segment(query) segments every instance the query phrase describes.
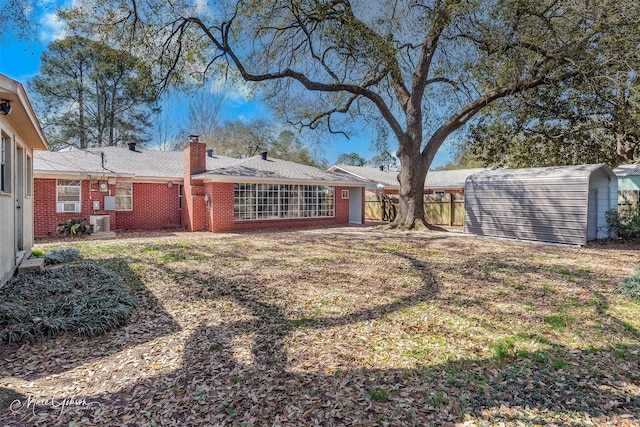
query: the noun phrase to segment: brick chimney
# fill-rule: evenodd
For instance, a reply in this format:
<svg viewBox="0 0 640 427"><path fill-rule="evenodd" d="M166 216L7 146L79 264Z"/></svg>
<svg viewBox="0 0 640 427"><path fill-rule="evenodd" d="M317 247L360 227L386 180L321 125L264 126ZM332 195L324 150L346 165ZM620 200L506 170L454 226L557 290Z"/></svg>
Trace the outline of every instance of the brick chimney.
<svg viewBox="0 0 640 427"><path fill-rule="evenodd" d="M191 175L206 172L206 144L199 142L199 135L190 135L189 142L184 145L184 183L182 215L182 224L188 231L196 231L204 229L207 223L207 210L204 195L204 184L202 180L193 180Z"/></svg>
<svg viewBox="0 0 640 427"><path fill-rule="evenodd" d="M206 144L199 142L199 135L189 135L189 141L184 148L184 152L185 170L184 168L185 175L189 174L189 175L206 171Z"/></svg>

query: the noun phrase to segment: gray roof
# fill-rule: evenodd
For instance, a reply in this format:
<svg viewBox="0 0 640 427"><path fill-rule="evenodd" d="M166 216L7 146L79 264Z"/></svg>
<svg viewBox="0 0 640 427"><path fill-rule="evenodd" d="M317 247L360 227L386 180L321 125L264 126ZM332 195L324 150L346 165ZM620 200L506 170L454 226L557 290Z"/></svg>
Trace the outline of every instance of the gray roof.
<svg viewBox="0 0 640 427"><path fill-rule="evenodd" d="M602 170L609 176L614 176L609 167L603 163L598 164L560 166L531 168L486 170L482 172L474 174L471 178L475 181L503 179L516 179L520 180L533 179L558 178L583 177L589 177L591 173L597 170Z"/></svg>
<svg viewBox="0 0 640 427"><path fill-rule="evenodd" d="M34 174L66 174L120 176L142 178L172 178L183 179L184 155L182 151L168 151L146 150L137 149L133 152L127 148L117 147L103 147L84 150L71 149L73 150L52 152L48 151L34 152ZM212 168L237 162L240 160L223 156L207 157L207 168ZM104 164L101 154L104 153Z"/></svg>
<svg viewBox="0 0 640 427"><path fill-rule="evenodd" d="M488 170L481 168L473 169L449 170L441 171L428 171L425 182L425 188L434 189L443 188L463 188L467 177L473 174ZM339 172L352 174L352 175L378 183L387 187L398 187L399 185L397 178L399 171L382 171L378 168L343 165L334 165L329 169Z"/></svg>
<svg viewBox="0 0 640 427"><path fill-rule="evenodd" d="M386 186L399 186L397 178L398 171L391 171L387 170L381 171L379 168L347 165L335 165L328 169L338 173L346 174L344 173L350 174L356 177Z"/></svg>
<svg viewBox="0 0 640 427"><path fill-rule="evenodd" d="M618 176L640 176L640 163L634 163L636 164L632 164L620 165L613 170L614 173Z"/></svg>
<svg viewBox="0 0 640 427"><path fill-rule="evenodd" d="M466 179L470 176L488 170L483 168L473 168L471 169L448 170L440 171L429 171L425 181L425 188L464 188Z"/></svg>
<svg viewBox="0 0 640 427"><path fill-rule="evenodd" d="M184 156L183 151L130 150L122 147L104 147L79 150L34 152L34 175L59 175L108 176L144 179L183 179ZM259 156L243 159L239 159L223 156L207 156L207 171L196 175L220 181L235 180L239 178L250 180L281 181L311 181L315 183L353 184L362 185L370 182L348 175L331 172L318 168L273 158L264 160Z"/></svg>
<svg viewBox="0 0 640 427"><path fill-rule="evenodd" d="M272 158L263 159L261 155L237 161L230 165L223 165L208 169L205 173L195 175L195 177L210 178L211 180L226 181L226 177L235 179L242 178L254 181L256 180L275 181L305 181L352 184L357 184L361 185L370 183L369 180L335 172L328 171L315 167L288 161Z"/></svg>

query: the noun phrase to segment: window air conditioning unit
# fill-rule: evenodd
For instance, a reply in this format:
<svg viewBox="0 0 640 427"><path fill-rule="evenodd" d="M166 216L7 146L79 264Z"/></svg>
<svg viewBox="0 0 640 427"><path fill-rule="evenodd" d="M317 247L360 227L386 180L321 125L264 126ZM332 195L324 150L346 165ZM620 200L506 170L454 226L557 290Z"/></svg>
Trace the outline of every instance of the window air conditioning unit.
<svg viewBox="0 0 640 427"><path fill-rule="evenodd" d="M93 232L96 233L106 232L110 232L110 215L90 215L90 223L93 227Z"/></svg>
<svg viewBox="0 0 640 427"><path fill-rule="evenodd" d="M58 202L57 205L57 212L81 212L81 205L80 203L72 202Z"/></svg>

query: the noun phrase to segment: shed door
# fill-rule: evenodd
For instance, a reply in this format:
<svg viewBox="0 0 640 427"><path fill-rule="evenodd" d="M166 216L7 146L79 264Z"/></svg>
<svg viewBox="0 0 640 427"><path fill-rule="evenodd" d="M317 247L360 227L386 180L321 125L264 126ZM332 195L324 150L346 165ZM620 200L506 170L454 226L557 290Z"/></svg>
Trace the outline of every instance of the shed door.
<svg viewBox="0 0 640 427"><path fill-rule="evenodd" d="M362 224L362 188L349 188L349 223L356 224Z"/></svg>
<svg viewBox="0 0 640 427"><path fill-rule="evenodd" d="M597 188L592 188L594 189L589 189L588 209L587 218L587 240L593 240L597 238L598 222L598 192Z"/></svg>

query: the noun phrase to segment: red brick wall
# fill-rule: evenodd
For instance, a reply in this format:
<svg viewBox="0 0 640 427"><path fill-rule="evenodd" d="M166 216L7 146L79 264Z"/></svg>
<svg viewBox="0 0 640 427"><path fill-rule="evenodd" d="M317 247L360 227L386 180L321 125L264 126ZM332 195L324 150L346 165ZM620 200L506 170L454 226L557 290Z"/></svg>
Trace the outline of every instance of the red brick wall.
<svg viewBox="0 0 640 427"><path fill-rule="evenodd" d="M348 187L335 187L334 199L335 217L321 218L280 219L239 221L234 221L234 202L233 197L234 183L205 183L205 192L212 200L211 209L208 214L209 231L218 232L263 229L288 228L326 226L345 224L349 224L349 199L341 199L341 191ZM363 193L363 213L364 211L364 188Z"/></svg>
<svg viewBox="0 0 640 427"><path fill-rule="evenodd" d="M181 227L181 214L178 208L178 185L174 184L170 189L166 183L133 183L133 211L116 211L115 229L144 229L148 230ZM112 216L111 226L114 227L114 222ZM115 187L112 193L115 194Z"/></svg>
<svg viewBox="0 0 640 427"><path fill-rule="evenodd" d="M34 235L38 237L55 235L57 225L71 218L81 218L89 222L90 215L111 215L111 229L159 229L181 227L180 211L178 209L178 185L174 185L170 188L164 183L133 183L133 211L104 211L104 197L109 195L109 192L98 191L98 183L90 184L90 180L82 180L81 187L81 212L67 213L56 213L56 180L35 178L34 183ZM99 201L101 210L93 211L93 201ZM115 195L115 185L109 185L108 189Z"/></svg>

